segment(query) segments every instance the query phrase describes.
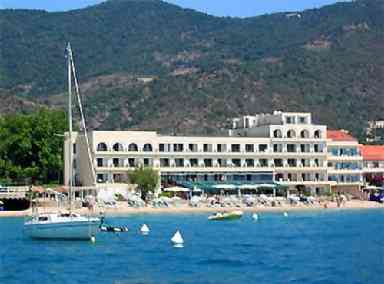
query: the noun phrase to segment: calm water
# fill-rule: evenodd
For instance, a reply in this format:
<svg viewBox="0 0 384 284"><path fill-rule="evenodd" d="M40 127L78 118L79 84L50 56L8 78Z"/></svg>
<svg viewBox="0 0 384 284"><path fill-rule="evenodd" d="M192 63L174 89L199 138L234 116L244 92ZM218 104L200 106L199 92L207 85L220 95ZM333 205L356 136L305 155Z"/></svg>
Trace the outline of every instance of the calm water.
<svg viewBox="0 0 384 284"><path fill-rule="evenodd" d="M140 215L108 219L109 223L127 225L131 228L130 232L117 235L106 233L98 235L96 244L85 242L45 241L33 241L22 237L23 219L8 218L0 220L0 283L248 283L384 283L384 210L372 210L368 211L333 211L292 213L286 218L278 213L261 214L258 222L252 221L250 214L245 215L242 220L231 222L207 222L207 214L181 215ZM168 241L178 227L185 240L185 247L181 249L173 248ZM137 233L140 224L145 222L151 227L151 234L143 237Z"/></svg>

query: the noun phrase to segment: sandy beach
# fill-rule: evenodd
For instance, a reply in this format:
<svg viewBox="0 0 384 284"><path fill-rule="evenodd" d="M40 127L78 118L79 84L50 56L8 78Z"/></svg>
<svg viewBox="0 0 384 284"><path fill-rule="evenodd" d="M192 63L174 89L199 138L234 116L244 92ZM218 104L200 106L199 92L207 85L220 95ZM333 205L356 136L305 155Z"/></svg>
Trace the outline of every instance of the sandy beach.
<svg viewBox="0 0 384 284"><path fill-rule="evenodd" d="M336 202L328 202L325 209L324 204L312 205L298 205L296 206L286 205L274 207L259 206L251 207L208 207L204 206L200 207L195 207L185 206L161 208L147 207L137 208L129 207L123 202L118 203L116 207L110 208L97 208L94 213L103 212L107 215L117 216L118 215L141 214L181 214L204 213L211 213L221 211L241 210L247 212L273 212L313 210L340 210L363 209L371 209L384 208L384 205L376 202L355 200L347 202L343 207L338 207ZM0 217L23 217L31 214L31 210L17 211L0 211ZM88 214L89 212L87 208L76 209L75 212L84 214ZM58 209L46 207L42 209L43 212L53 212Z"/></svg>

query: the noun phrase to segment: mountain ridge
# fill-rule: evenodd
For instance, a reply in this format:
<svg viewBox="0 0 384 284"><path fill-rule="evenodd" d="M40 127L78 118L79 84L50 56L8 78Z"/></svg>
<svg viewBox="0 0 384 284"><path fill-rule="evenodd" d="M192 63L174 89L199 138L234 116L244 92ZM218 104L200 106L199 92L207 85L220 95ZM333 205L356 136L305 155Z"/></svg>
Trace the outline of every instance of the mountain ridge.
<svg viewBox="0 0 384 284"><path fill-rule="evenodd" d="M384 3L376 0L365 0L331 5L298 13L280 13L243 19L212 16L159 1L134 1L114 0L83 9L51 13L40 11L15 10L0 11L0 43L7 47L0 52L0 96L13 96L28 102L56 107L64 107L65 75L64 47L67 40L72 42L82 85L88 117L94 129L123 129L130 128L153 129L165 132L212 133L225 126L227 117L258 112L269 112L275 109L313 112L316 120L333 128L347 128L361 138L367 119L379 119L383 110L382 95L384 69L381 49L384 45Z"/></svg>

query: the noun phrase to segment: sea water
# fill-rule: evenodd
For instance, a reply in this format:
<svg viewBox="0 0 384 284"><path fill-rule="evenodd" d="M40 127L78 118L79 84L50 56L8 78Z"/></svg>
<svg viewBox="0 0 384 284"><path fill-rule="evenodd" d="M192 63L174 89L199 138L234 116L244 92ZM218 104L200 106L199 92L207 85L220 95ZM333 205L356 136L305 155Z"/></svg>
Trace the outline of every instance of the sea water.
<svg viewBox="0 0 384 284"><path fill-rule="evenodd" d="M113 225L127 225L131 230L126 233L99 233L95 243L80 241L39 241L26 238L22 233L23 218L0 218L0 283L248 283L384 283L384 209L377 210L290 212L288 217L284 217L282 213L260 213L257 221L253 220L251 213L247 213L238 221L216 222L207 220L208 214L168 215L132 215L124 217L107 217L106 221ZM180 230L185 242L183 248L174 248L170 241L176 230ZM151 230L149 235L144 236L138 232L142 223L147 223Z"/></svg>

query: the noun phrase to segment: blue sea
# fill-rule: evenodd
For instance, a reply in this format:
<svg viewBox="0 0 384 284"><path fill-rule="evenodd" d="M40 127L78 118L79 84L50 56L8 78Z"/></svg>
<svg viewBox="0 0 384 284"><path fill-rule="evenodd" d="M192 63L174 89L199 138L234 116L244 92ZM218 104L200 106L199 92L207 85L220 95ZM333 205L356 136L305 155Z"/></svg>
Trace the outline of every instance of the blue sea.
<svg viewBox="0 0 384 284"><path fill-rule="evenodd" d="M108 223L116 225L127 225L131 230L127 233L100 233L97 237L96 243L63 241L35 241L22 236L23 218L0 218L0 283L178 283L367 283L384 283L384 209L372 210L297 212L291 212L287 218L281 213L261 213L258 221L253 221L249 212L241 220L228 222L213 222L207 220L208 214L166 215L136 215L106 218ZM173 248L169 240L178 228L185 241L184 248ZM151 230L149 236L143 236L137 233L142 223L148 224Z"/></svg>

